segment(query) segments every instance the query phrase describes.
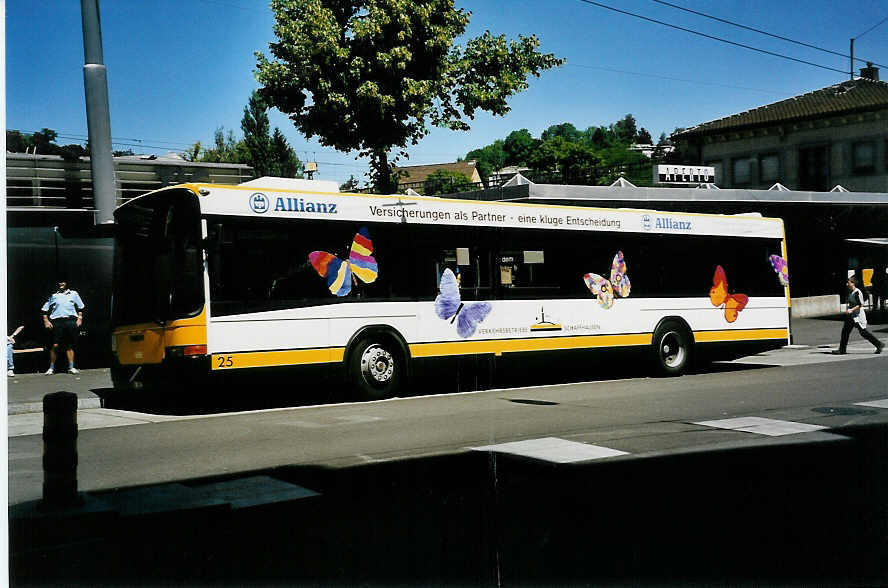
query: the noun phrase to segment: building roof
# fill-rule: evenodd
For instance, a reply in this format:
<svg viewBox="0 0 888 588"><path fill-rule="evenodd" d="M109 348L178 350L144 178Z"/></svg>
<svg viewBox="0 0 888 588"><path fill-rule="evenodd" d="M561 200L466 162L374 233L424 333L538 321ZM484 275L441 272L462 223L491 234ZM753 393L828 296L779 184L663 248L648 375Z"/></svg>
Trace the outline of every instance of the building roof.
<svg viewBox="0 0 888 588"><path fill-rule="evenodd" d="M399 183L417 183L425 181L427 177L439 170L443 170L460 173L464 175L472 181L481 181L477 176L476 162L471 160L458 162L435 164L397 167L395 171L404 171L408 174L399 178Z"/></svg>
<svg viewBox="0 0 888 588"><path fill-rule="evenodd" d="M856 78L804 94L719 119L699 124L694 127L675 133L675 137L680 139L692 136L778 124L783 123L884 109L888 109L888 83L864 78Z"/></svg>

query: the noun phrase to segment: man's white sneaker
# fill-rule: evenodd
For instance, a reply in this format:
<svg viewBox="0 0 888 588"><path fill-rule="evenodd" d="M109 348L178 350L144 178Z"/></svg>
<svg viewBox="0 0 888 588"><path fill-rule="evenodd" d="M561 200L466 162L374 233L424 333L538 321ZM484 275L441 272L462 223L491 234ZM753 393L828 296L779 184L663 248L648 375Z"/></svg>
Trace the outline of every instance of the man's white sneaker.
<svg viewBox="0 0 888 588"><path fill-rule="evenodd" d="M7 376L10 377L14 377L15 375L14 371L10 369L10 370L7 371Z"/></svg>
<svg viewBox="0 0 888 588"><path fill-rule="evenodd" d="M68 373L70 374L74 374L75 375L80 373L80 370L77 369L73 367L72 367L68 369Z"/></svg>
<svg viewBox="0 0 888 588"><path fill-rule="evenodd" d="M54 372L54 368L50 367L45 373L45 375L52 375L56 372Z"/></svg>

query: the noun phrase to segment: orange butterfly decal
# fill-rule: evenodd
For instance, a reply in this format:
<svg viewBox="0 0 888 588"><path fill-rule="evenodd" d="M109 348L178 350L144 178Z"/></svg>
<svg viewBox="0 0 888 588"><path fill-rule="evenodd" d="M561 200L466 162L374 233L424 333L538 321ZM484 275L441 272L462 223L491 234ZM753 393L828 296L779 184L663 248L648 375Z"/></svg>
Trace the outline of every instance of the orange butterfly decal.
<svg viewBox="0 0 888 588"><path fill-rule="evenodd" d="M744 309L748 303L749 297L744 294L729 294L727 279L723 269L720 265L716 268L713 280L713 285L709 294L712 304L717 307L724 305L725 318L727 322L733 323L737 320L740 311Z"/></svg>

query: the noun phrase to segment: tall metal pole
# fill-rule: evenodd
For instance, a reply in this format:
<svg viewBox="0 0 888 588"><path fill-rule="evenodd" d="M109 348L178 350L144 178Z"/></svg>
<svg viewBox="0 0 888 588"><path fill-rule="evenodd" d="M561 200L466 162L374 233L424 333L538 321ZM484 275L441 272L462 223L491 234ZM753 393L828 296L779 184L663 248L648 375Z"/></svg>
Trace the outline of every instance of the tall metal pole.
<svg viewBox="0 0 888 588"><path fill-rule="evenodd" d="M854 78L854 38L850 38L850 79L853 80Z"/></svg>
<svg viewBox="0 0 888 588"><path fill-rule="evenodd" d="M84 69L84 81L94 203L96 210L95 224L113 224L113 212L116 205L116 184L111 141L110 118L106 69L103 63L103 57L98 0L81 0L85 62Z"/></svg>

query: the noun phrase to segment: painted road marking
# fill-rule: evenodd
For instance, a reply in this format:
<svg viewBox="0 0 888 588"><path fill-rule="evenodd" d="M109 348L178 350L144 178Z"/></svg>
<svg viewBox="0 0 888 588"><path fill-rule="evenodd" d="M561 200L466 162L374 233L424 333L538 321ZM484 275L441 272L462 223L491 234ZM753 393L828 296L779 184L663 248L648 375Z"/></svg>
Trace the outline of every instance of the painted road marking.
<svg viewBox="0 0 888 588"><path fill-rule="evenodd" d="M563 439L551 437L541 438L477 447L471 447L472 450L505 453L523 456L555 463L568 463L605 458L629 454L625 452L605 447L570 441Z"/></svg>
<svg viewBox="0 0 888 588"><path fill-rule="evenodd" d="M871 407L888 409L888 399L884 399L882 400L878 400L874 401L864 402L855 403L855 405Z"/></svg>
<svg viewBox="0 0 888 588"><path fill-rule="evenodd" d="M691 423L704 426L760 434L770 436L778 436L810 432L828 428L823 426L758 417L741 417L743 418L724 419Z"/></svg>

